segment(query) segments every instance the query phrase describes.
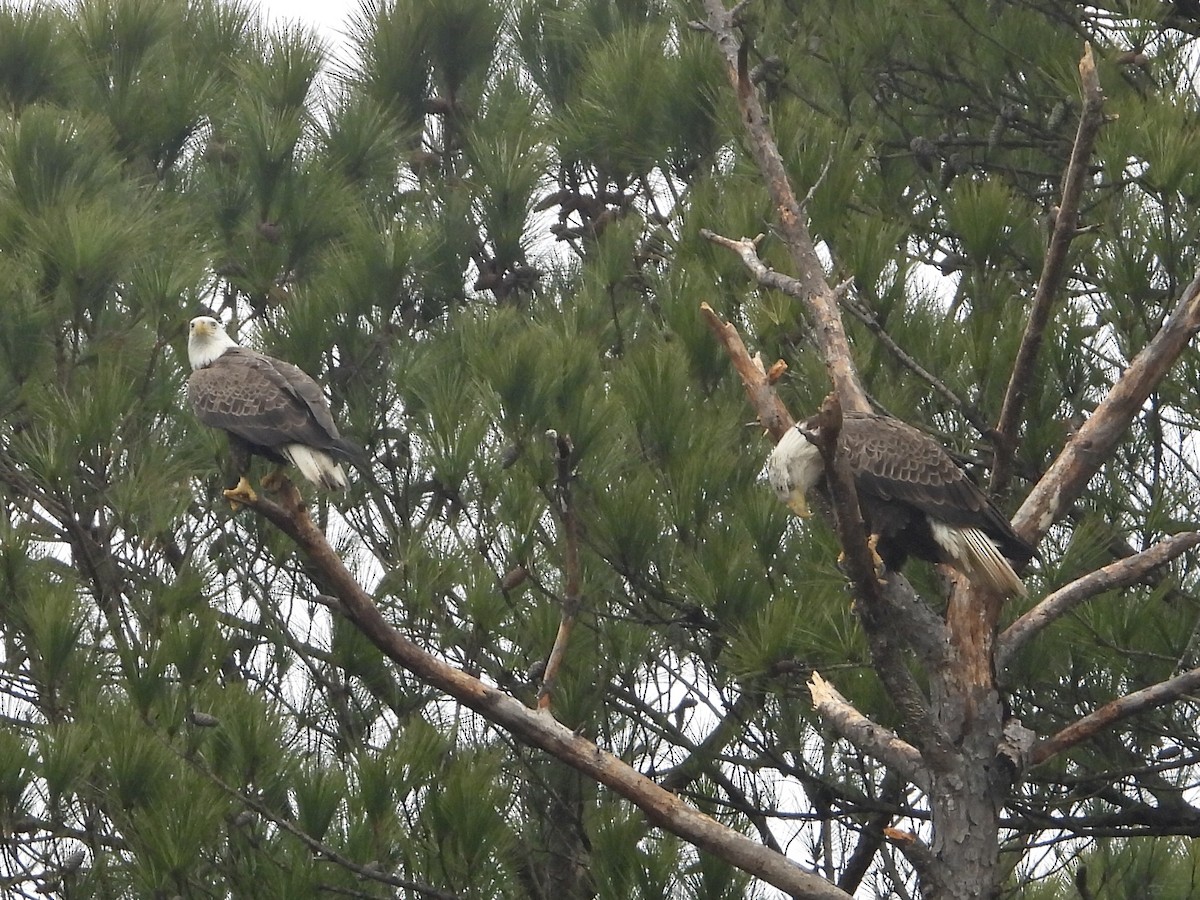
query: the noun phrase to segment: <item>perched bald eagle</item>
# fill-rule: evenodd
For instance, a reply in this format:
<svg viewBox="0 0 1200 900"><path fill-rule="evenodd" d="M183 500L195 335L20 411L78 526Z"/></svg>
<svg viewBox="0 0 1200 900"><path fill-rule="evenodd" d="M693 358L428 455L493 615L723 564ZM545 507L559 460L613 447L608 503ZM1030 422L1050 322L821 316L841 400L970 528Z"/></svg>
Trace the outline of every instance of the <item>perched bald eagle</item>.
<svg viewBox="0 0 1200 900"><path fill-rule="evenodd" d="M343 491L348 485L346 474L336 458L354 461L362 456L354 445L341 438L320 385L298 367L237 344L214 317L202 316L191 319L188 346L189 361L193 370L188 381L188 397L197 416L204 424L227 432L234 463L241 478L238 489L251 492L245 478L251 453L281 464L291 461L310 482L330 490Z"/></svg>
<svg viewBox="0 0 1200 900"><path fill-rule="evenodd" d="M937 442L909 425L884 415L845 413L839 443L849 463L868 533L875 538L875 549L886 566L897 571L909 556L953 566L974 582L985 584L1005 596L1025 594L1025 587L1008 560L1023 564L1032 558L1035 549L1015 533L1006 519ZM790 428L771 454L767 464L768 477L778 497L798 515L808 517L807 494L815 489L827 500L824 463L816 443L814 418Z"/></svg>

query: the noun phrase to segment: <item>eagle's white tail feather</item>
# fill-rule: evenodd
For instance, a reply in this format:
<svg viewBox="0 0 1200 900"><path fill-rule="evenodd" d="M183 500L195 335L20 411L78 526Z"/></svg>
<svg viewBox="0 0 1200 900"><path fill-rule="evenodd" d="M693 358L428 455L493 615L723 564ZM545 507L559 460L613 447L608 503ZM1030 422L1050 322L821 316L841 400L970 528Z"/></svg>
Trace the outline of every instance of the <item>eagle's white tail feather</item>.
<svg viewBox="0 0 1200 900"><path fill-rule="evenodd" d="M299 444L289 444L281 448L282 453L295 465L307 480L328 490L343 491L348 487L348 480L342 467L325 451Z"/></svg>
<svg viewBox="0 0 1200 900"><path fill-rule="evenodd" d="M981 530L973 528L957 528L931 521L931 529L935 540L970 579L985 584L1005 596L1026 596L1026 590L1022 581L992 540Z"/></svg>

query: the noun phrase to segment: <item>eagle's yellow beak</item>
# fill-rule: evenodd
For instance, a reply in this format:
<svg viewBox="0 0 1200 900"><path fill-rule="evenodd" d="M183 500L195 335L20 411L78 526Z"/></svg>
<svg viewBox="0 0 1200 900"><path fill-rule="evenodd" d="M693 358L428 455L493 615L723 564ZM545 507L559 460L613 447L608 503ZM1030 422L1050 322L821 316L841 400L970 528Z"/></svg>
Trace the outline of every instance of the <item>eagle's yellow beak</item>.
<svg viewBox="0 0 1200 900"><path fill-rule="evenodd" d="M793 488L787 501L787 505L796 516L803 518L809 518L811 514L804 491L799 489Z"/></svg>

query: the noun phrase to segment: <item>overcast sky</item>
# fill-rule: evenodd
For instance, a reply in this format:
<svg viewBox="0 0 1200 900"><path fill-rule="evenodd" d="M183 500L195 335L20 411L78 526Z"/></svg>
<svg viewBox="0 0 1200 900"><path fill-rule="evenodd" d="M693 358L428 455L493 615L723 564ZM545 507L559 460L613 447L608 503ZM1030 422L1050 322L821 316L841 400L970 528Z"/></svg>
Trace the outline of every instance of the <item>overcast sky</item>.
<svg viewBox="0 0 1200 900"><path fill-rule="evenodd" d="M289 21L302 23L317 30L335 55L341 54L345 45L344 34L349 19L359 8L359 0L258 0L258 5L267 21L271 23Z"/></svg>

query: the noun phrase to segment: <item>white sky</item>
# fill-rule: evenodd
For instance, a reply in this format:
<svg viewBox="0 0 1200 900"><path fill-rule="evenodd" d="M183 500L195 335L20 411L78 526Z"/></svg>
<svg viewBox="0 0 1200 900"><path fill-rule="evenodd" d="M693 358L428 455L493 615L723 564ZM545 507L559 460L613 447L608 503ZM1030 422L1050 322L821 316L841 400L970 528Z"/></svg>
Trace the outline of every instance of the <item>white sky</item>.
<svg viewBox="0 0 1200 900"><path fill-rule="evenodd" d="M357 12L360 6L360 0L258 0L258 7L268 23L298 22L316 30L326 42L335 59L345 52L344 32L351 16Z"/></svg>

